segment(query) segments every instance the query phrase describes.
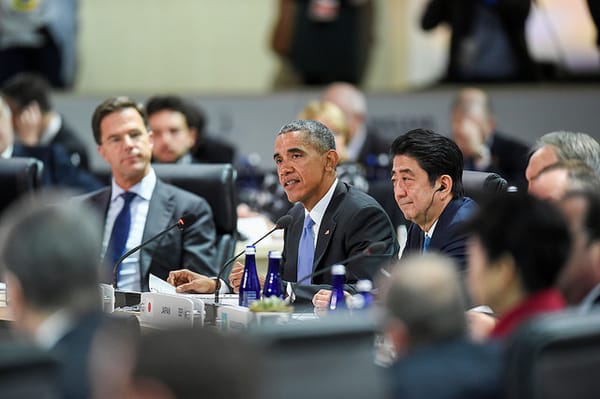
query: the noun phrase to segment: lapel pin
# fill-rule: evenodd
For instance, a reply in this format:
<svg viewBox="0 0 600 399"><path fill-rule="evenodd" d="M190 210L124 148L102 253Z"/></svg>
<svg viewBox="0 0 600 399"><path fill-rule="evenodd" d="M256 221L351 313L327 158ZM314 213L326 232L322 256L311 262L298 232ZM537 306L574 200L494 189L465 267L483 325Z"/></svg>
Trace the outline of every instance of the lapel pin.
<svg viewBox="0 0 600 399"><path fill-rule="evenodd" d="M325 231L324 235L329 235L330 231L329 229Z"/></svg>

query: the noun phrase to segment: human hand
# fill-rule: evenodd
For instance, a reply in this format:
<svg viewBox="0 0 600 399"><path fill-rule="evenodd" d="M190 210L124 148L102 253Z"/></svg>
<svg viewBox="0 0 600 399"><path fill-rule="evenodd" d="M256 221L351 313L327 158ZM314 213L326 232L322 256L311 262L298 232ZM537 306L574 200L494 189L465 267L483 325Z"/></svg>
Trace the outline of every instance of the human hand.
<svg viewBox="0 0 600 399"><path fill-rule="evenodd" d="M463 154L464 158L472 158L477 159L481 156L482 148L484 145L484 135L481 127L474 119L467 117L462 117L453 121L453 133L455 142Z"/></svg>
<svg viewBox="0 0 600 399"><path fill-rule="evenodd" d="M181 293L191 292L194 293L214 293L217 288L217 284L216 280L207 277L201 274L193 272L187 269L182 269L175 271L171 271L167 279L167 282L176 287L176 292Z"/></svg>
<svg viewBox="0 0 600 399"><path fill-rule="evenodd" d="M491 332L495 326L497 322L496 318L488 314L475 310L469 310L466 312L469 334L472 340L479 342L484 341L488 338Z"/></svg>
<svg viewBox="0 0 600 399"><path fill-rule="evenodd" d="M235 266L232 269L229 276L229 283L232 288L234 293L239 293L239 289L243 275L244 271L244 266L241 262L236 262Z"/></svg>
<svg viewBox="0 0 600 399"><path fill-rule="evenodd" d="M42 120L43 116L40 108L37 102L34 101L30 104L21 110L19 114L14 119L14 129L20 142L27 146L34 146L39 144Z"/></svg>

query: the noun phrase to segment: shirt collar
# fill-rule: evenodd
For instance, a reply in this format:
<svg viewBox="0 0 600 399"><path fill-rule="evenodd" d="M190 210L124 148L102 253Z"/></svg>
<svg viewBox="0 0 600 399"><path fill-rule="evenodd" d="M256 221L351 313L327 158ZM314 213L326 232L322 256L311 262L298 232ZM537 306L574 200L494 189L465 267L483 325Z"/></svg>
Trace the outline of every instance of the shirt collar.
<svg viewBox="0 0 600 399"><path fill-rule="evenodd" d="M316 225L320 225L323 218L325 212L329 204L338 183L337 177L327 192L323 197L313 208L310 212L305 208L305 214L310 213L312 219Z"/></svg>
<svg viewBox="0 0 600 399"><path fill-rule="evenodd" d="M73 327L73 319L67 311L63 309L53 313L43 321L37 329L34 336L34 340L42 349L49 349L55 346L58 341Z"/></svg>
<svg viewBox="0 0 600 399"><path fill-rule="evenodd" d="M153 168L150 168L150 172L139 182L128 190L129 191L134 193L145 200L149 201L157 181L157 178ZM126 191L118 185L113 176L112 181L111 201L113 201L123 193Z"/></svg>
<svg viewBox="0 0 600 399"><path fill-rule="evenodd" d="M14 150L14 144L10 144L10 145L6 147L6 148L0 155L0 157L5 159L9 159L12 157Z"/></svg>

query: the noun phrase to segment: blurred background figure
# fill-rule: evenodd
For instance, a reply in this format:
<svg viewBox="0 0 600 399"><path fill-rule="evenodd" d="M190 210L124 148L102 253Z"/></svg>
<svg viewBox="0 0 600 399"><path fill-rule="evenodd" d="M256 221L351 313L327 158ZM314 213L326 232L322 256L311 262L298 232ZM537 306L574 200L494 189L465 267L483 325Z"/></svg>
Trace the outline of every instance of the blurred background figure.
<svg viewBox="0 0 600 399"><path fill-rule="evenodd" d="M427 254L423 256L411 256L398 263L389 282L385 282L385 333L395 351L396 361L388 372L394 398L490 398L499 396L500 358L498 348L473 342L468 338L464 298L457 267L450 258L434 254Z"/></svg>
<svg viewBox="0 0 600 399"><path fill-rule="evenodd" d="M523 323L533 317L543 313L561 311L566 303L557 288L557 279L567 262L571 248L571 237L564 218L560 211L552 204L521 193L508 193L491 198L481 206L480 210L467 226L467 230L471 235L468 241L468 272L467 279L470 292L475 303L489 305L498 317L498 321L490 334L491 338L502 339L508 337Z"/></svg>
<svg viewBox="0 0 600 399"><path fill-rule="evenodd" d="M536 68L527 48L525 30L532 0L430 0L425 9L420 23L424 30L431 30L442 24L446 24L451 30L451 38L447 71L445 80L452 82L498 82L532 80L537 78Z"/></svg>
<svg viewBox="0 0 600 399"><path fill-rule="evenodd" d="M69 202L67 196L45 196L18 202L3 214L0 236L0 251L2 280L6 282L9 308L13 318L12 325L20 335L33 341L40 347L50 352L59 362L59 382L65 398L84 398L89 396L88 358L92 340L104 320L98 283L99 263L98 255L101 245L100 222L92 210Z"/></svg>
<svg viewBox="0 0 600 399"><path fill-rule="evenodd" d="M592 137L586 133L562 131L557 131L545 134L538 139L533 148L525 173L526 178L528 182L528 189L531 189L533 179L545 168L559 161L578 160L587 164L598 173L600 173L600 144Z"/></svg>
<svg viewBox="0 0 600 399"><path fill-rule="evenodd" d="M192 124L193 115L189 107L180 97L174 96L154 96L148 100L145 107L148 118L148 123L153 136L154 145L152 151L152 162L187 164L199 162L192 156L191 152L196 143L197 131L195 125Z"/></svg>
<svg viewBox="0 0 600 399"><path fill-rule="evenodd" d="M457 94L452 105L451 117L453 138L459 147L464 157L464 169L494 172L506 179L509 184L517 187L521 190L526 190L527 186L525 178L525 173L529 152L529 147L515 139L496 131L496 122L488 95L482 90L471 87L460 90Z"/></svg>
<svg viewBox="0 0 600 399"><path fill-rule="evenodd" d="M207 123L206 116L202 108L194 103L188 100L186 104L189 113L188 118L188 123L196 130L196 142L192 154L199 162L208 163L235 163L236 147L230 143L210 133L207 129Z"/></svg>
<svg viewBox="0 0 600 399"><path fill-rule="evenodd" d="M47 187L51 186L55 187L76 189L81 192L88 192L99 188L101 185L98 180L89 173L83 169L75 167L71 162L67 153L60 144L51 144L23 145L15 135L12 122L14 120L10 109L1 96L0 99L0 158L27 157L38 159L43 165L41 180L41 184Z"/></svg>
<svg viewBox="0 0 600 399"><path fill-rule="evenodd" d="M528 191L529 194L541 199L557 202L561 200L568 191L590 190L593 191L600 190L600 175L586 163L578 160L569 160L567 161L560 161L550 165L540 171L537 176L532 179Z"/></svg>
<svg viewBox="0 0 600 399"><path fill-rule="evenodd" d="M78 7L79 0L0 0L0 61L0 85L20 72L31 72L38 73L48 80L54 88L68 88L73 84L76 66L76 46Z"/></svg>
<svg viewBox="0 0 600 399"><path fill-rule="evenodd" d="M21 73L6 81L2 86L1 91L12 112L14 129L19 139L23 144L31 146L55 144L60 144L65 148L73 165L89 171L89 161L86 146L79 134L71 129L60 114L53 109L50 97L50 88L46 80L39 74Z"/></svg>
<svg viewBox="0 0 600 399"><path fill-rule="evenodd" d="M339 81L360 84L367 68L373 37L373 23L374 1L370 0L279 0L278 12L271 36L271 47L275 53L281 57L281 67L274 83L275 88L288 88L300 85L321 85Z"/></svg>

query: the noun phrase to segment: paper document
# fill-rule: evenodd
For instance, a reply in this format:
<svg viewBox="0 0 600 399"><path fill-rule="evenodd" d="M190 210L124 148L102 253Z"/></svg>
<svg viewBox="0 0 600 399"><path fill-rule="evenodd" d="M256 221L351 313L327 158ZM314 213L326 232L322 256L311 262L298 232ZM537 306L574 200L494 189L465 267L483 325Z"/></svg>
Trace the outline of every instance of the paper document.
<svg viewBox="0 0 600 399"><path fill-rule="evenodd" d="M171 294L176 294L176 288L170 284L154 275L150 273L149 280L149 288L150 292L164 293Z"/></svg>

